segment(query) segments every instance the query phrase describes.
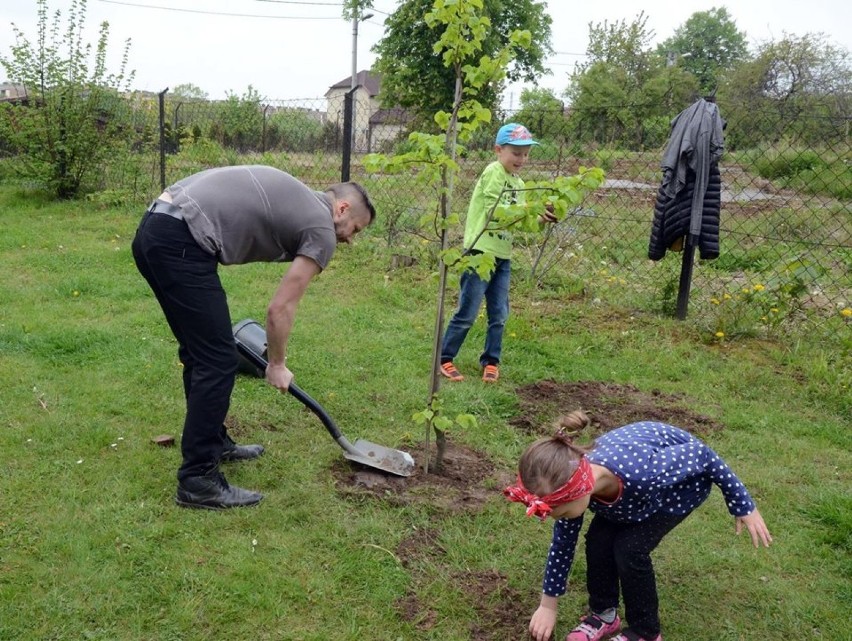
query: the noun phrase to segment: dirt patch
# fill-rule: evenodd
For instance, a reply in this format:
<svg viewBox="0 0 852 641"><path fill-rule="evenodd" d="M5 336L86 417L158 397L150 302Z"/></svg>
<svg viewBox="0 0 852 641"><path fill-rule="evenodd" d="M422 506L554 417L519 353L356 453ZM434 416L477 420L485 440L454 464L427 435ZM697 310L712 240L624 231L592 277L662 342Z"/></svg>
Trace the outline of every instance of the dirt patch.
<svg viewBox="0 0 852 641"><path fill-rule="evenodd" d="M276 432L280 429L270 422L263 421L247 423L234 416L229 414L225 419L224 424L229 435L236 441L240 441L251 434L256 430L261 430L271 432Z"/></svg>
<svg viewBox="0 0 852 641"><path fill-rule="evenodd" d="M439 543L440 531L434 528L416 528L406 537L402 539L397 547L396 554L402 565L408 570L416 570L418 564L422 563L424 559L433 562L439 562L446 553L445 548Z"/></svg>
<svg viewBox="0 0 852 641"><path fill-rule="evenodd" d="M472 641L515 641L526 637L527 620L518 616L518 605L525 596L507 586L507 577L496 570L486 570L459 572L447 571L448 583L468 600L477 614L477 621L471 625L470 633ZM401 564L412 574L413 588L395 603L402 619L410 622L419 630L428 630L434 627L438 619L437 613L418 598L417 585L426 575L422 572L424 565L441 568L446 551L439 542L440 532L433 528L416 529L408 536L401 540L396 551Z"/></svg>
<svg viewBox="0 0 852 641"><path fill-rule="evenodd" d="M452 442L448 442L444 460L444 468L441 474L423 471L424 451L422 444L408 449L416 462L414 473L406 478L389 475L379 471L341 461L334 464L333 473L338 491L347 496L374 496L398 505L422 504L452 512L466 512L475 511L512 481L509 470L500 470L486 454ZM436 452L432 443L430 461L434 464Z"/></svg>
<svg viewBox="0 0 852 641"><path fill-rule="evenodd" d="M465 594L474 595L474 607L480 620L471 626L471 640L476 641L515 641L528 638L528 618L519 614L519 603L523 603L523 595L516 590L508 587L506 577L493 569L477 572L468 572L455 576L457 583Z"/></svg>
<svg viewBox="0 0 852 641"><path fill-rule="evenodd" d="M451 577L452 585L469 598L474 609L477 613L477 621L470 626L470 637L472 641L515 641L528 638L527 629L528 623L526 617L518 616L518 606L521 596L518 591L507 587L505 576L495 570L485 570L477 572L454 573ZM415 592L410 592L396 602L396 606L402 618L414 624L417 629L424 631L432 629L439 618L435 611L422 603Z"/></svg>
<svg viewBox="0 0 852 641"><path fill-rule="evenodd" d="M658 390L644 392L633 386L593 381L563 382L545 380L517 389L521 411L517 416L510 420L510 424L524 432L533 435L550 433L554 422L558 417L576 409L583 409L591 419L593 432L602 433L629 423L646 420L668 423L699 435L722 429L722 425L712 418L696 412L688 407L689 399L682 394L666 394Z"/></svg>

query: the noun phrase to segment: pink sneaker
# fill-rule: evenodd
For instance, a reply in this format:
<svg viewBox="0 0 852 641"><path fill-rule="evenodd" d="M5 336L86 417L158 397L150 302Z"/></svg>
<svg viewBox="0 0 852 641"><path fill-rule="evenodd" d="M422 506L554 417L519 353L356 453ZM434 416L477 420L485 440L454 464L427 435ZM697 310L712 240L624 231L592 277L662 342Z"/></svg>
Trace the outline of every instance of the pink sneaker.
<svg viewBox="0 0 852 641"><path fill-rule="evenodd" d="M608 641L662 641L662 637L660 633L656 637L649 639L640 636L628 628L623 632L612 638Z"/></svg>
<svg viewBox="0 0 852 641"><path fill-rule="evenodd" d="M580 624L571 631L566 637L566 641L598 641L618 631L621 625L621 621L617 614L613 622L607 623L594 613L580 619Z"/></svg>

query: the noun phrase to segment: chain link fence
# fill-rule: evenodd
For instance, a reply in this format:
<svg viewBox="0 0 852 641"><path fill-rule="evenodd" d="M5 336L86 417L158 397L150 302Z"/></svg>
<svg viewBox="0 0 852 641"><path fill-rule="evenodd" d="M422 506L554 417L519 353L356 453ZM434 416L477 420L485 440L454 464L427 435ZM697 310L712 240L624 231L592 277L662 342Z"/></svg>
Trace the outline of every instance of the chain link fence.
<svg viewBox="0 0 852 641"><path fill-rule="evenodd" d="M725 341L739 335L761 335L814 325L848 338L852 324L852 157L848 120L797 113L793 127L777 111L724 113L726 121L726 151L720 163L722 187L719 258L695 260L690 281L689 316L708 341ZM346 178L359 181L368 188L381 217L373 233L381 235L395 256L394 264L436 265L438 234L423 221L436 213L439 185L423 183L416 171L396 176L367 174L362 165L366 153L404 151L413 119L402 109L387 110L356 92L342 91L318 100L256 102L233 98L217 102L181 99L167 94L130 96L122 115L127 136L103 168L88 178L95 198L132 198L143 204L167 185L198 170L232 164L266 164L286 170L318 190ZM599 113L519 111L493 114L495 123L518 119L543 143L533 149L523 177L533 181L576 173L581 166L604 168L607 181L561 222L541 234L517 238L516 277L561 296L606 301L624 309L675 314L684 254L671 248L661 260L648 260L649 239L670 117L649 123L613 118L598 126ZM492 158L494 125L469 144L459 158L452 208L463 215L478 174ZM0 110L0 158L13 163L17 150L3 132L14 126L14 108ZM609 112L630 113L623 105L600 108ZM462 228L458 225L450 242L460 243ZM104 109L102 119L117 112Z"/></svg>

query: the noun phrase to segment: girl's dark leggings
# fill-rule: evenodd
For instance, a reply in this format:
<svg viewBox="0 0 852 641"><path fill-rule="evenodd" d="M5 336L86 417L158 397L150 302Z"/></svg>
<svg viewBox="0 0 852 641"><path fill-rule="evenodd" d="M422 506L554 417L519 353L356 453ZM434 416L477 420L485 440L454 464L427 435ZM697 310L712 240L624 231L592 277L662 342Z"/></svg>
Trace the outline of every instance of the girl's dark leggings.
<svg viewBox="0 0 852 641"><path fill-rule="evenodd" d="M635 523L616 523L596 514L593 518L586 535L587 581L590 609L595 612L602 612L609 608L617 608L619 601L619 585L624 603L626 620L629 627L646 639L654 639L660 632L657 591L654 571L650 554L668 532L685 519L687 515L675 515L664 513L658 513L643 521Z"/></svg>

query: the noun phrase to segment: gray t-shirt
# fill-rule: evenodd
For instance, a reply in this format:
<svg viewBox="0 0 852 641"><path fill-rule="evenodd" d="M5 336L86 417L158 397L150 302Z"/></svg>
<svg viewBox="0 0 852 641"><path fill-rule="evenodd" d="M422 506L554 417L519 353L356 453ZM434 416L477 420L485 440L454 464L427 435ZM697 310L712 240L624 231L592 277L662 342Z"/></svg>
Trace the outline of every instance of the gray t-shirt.
<svg viewBox="0 0 852 641"><path fill-rule="evenodd" d="M337 242L332 215L332 202L326 194L311 189L287 173L268 166L247 165L208 169L187 177L168 188L173 204L179 207L193 237L204 250L216 256L220 263L225 265L255 262L289 262L299 255L313 259L324 270L334 253Z"/></svg>

